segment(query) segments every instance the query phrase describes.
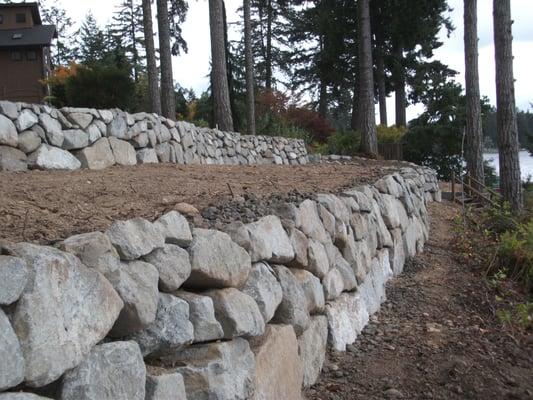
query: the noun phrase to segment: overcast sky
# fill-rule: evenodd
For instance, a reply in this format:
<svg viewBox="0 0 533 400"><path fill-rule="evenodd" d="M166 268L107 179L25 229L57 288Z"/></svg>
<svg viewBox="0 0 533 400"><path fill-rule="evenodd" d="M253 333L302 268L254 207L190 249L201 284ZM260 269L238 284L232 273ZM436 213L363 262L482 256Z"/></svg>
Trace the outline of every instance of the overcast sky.
<svg viewBox="0 0 533 400"><path fill-rule="evenodd" d="M190 7L186 22L183 26L183 35L188 43L189 53L174 59L174 79L184 87L192 88L199 94L207 87L210 53L208 6L207 0L192 0L188 2ZM512 6L514 44L513 50L515 58L514 70L516 82L516 98L518 107L527 110L533 101L533 80L532 76L533 62L533 0L511 0ZM479 35L480 41L480 83L482 95L488 96L493 104L495 103L494 65L494 56L492 18L492 0L478 0ZM436 52L435 57L459 72L457 78L464 86L463 32L462 25L462 0L449 0L450 6L454 9L451 13L451 18L456 29L448 39L443 31L442 38L444 45ZM88 1L72 0L59 0L72 18L77 22L81 21L90 9L100 23L104 24L110 20L115 6L120 0L92 0ZM236 10L242 4L242 0L226 0L226 4L229 22L234 21L238 18ZM423 109L419 107L410 107L408 117L413 118ZM389 117L390 122L394 121L394 112L393 99L390 98Z"/></svg>

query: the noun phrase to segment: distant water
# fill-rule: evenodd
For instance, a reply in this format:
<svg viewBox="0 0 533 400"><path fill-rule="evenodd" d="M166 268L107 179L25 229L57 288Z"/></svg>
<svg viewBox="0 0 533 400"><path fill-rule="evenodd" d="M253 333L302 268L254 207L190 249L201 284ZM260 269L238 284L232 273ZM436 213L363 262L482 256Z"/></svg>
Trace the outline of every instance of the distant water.
<svg viewBox="0 0 533 400"><path fill-rule="evenodd" d="M526 180L530 175L533 181L533 158L528 151L520 151L519 155L520 165L522 180ZM484 160L487 160L492 166L496 168L497 173L499 174L499 158L498 153L489 153L483 153Z"/></svg>

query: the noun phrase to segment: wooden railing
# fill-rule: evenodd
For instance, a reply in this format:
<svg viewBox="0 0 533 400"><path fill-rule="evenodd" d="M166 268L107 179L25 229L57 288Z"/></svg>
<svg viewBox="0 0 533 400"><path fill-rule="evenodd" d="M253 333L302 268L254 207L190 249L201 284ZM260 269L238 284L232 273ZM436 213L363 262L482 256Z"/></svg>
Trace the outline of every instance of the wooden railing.
<svg viewBox="0 0 533 400"><path fill-rule="evenodd" d="M452 201L462 203L463 203L468 195L470 200L490 204L495 207L501 207L502 203L502 197L499 193L467 174L462 177L458 177L452 172L451 186L452 194ZM461 191L456 190L458 185L461 186ZM460 193L462 197L458 197Z"/></svg>

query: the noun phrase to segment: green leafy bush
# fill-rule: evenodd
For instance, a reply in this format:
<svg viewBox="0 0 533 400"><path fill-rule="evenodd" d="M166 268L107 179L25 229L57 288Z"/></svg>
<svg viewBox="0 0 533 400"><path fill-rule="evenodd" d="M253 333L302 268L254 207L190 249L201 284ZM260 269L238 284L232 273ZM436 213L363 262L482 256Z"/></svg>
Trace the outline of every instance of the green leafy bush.
<svg viewBox="0 0 533 400"><path fill-rule="evenodd" d="M501 234L498 249L498 254L500 265L505 266L509 271L511 277L524 283L527 291L532 290L533 276L533 220L518 226L517 230L507 231Z"/></svg>
<svg viewBox="0 0 533 400"><path fill-rule="evenodd" d="M328 138L327 145L327 153L331 154L344 155L355 155L359 151L360 143L360 136L357 132L351 131L340 131L336 132Z"/></svg>
<svg viewBox="0 0 533 400"><path fill-rule="evenodd" d="M390 126L390 127L383 125L377 125L377 138L379 144L393 144L400 143L402 139L405 135L407 131L406 127Z"/></svg>

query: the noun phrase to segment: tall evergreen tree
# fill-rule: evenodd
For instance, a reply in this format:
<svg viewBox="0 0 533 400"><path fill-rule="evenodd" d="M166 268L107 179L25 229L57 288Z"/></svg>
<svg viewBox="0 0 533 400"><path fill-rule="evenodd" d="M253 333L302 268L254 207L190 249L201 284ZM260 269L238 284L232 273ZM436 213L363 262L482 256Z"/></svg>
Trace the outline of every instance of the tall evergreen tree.
<svg viewBox="0 0 533 400"><path fill-rule="evenodd" d="M256 135L255 116L254 75L254 64L252 46L252 40L250 8L250 0L243 0L244 25L245 39L245 53L246 75L246 91L247 131L249 135Z"/></svg>
<svg viewBox="0 0 533 400"><path fill-rule="evenodd" d="M477 0L464 0L464 36L465 58L466 108L467 169L468 172L477 182L484 183L483 158L483 137L481 107L481 101L479 83L478 50L477 19ZM480 185L474 182L476 189L481 189Z"/></svg>
<svg viewBox="0 0 533 400"><path fill-rule="evenodd" d="M357 94L359 99L357 128L361 136L361 152L369 155L376 156L378 152L377 145L377 139L375 119L374 96L373 69L371 32L370 19L369 0L357 0L358 44L359 81Z"/></svg>
<svg viewBox="0 0 533 400"><path fill-rule="evenodd" d="M161 101L159 89L159 82L156 57L152 16L152 11L151 0L142 0L143 20L144 39L146 51L147 63L148 87L148 91L150 100L151 112L158 114L161 114Z"/></svg>
<svg viewBox="0 0 533 400"><path fill-rule="evenodd" d="M172 56L170 38L170 26L168 4L168 0L157 0L157 13L159 33L160 54L161 74L161 102L162 114L166 117L175 120L176 116L176 109L174 87L172 64Z"/></svg>
<svg viewBox="0 0 533 400"><path fill-rule="evenodd" d="M502 195L514 211L522 210L523 204L519 158L518 131L515 101L512 44L512 25L510 0L493 0L494 34L496 70L497 118L500 177L500 184Z"/></svg>
<svg viewBox="0 0 533 400"><path fill-rule="evenodd" d="M107 54L108 49L106 45L106 36L103 30L98 25L94 17L90 11L86 16L81 26L76 35L77 36L75 52L77 60L84 64L89 65L97 63L104 59Z"/></svg>
<svg viewBox="0 0 533 400"><path fill-rule="evenodd" d="M41 4L41 11L43 23L56 26L58 37L55 43L52 47L52 61L55 66L66 65L75 58L74 56L71 44L73 40L73 34L71 31L73 25L73 21L67 14L65 9L61 7L57 0L52 1Z"/></svg>
<svg viewBox="0 0 533 400"><path fill-rule="evenodd" d="M218 129L226 131L233 131L233 120L230 99L226 59L225 32L224 21L223 0L209 0L209 14L212 62L211 83L213 96L214 122Z"/></svg>
<svg viewBox="0 0 533 400"><path fill-rule="evenodd" d="M119 40L132 67L132 74L135 82L139 82L139 77L144 69L144 57L142 53L143 41L142 19L143 17L141 5L135 0L123 0L116 8L111 24L111 34Z"/></svg>

